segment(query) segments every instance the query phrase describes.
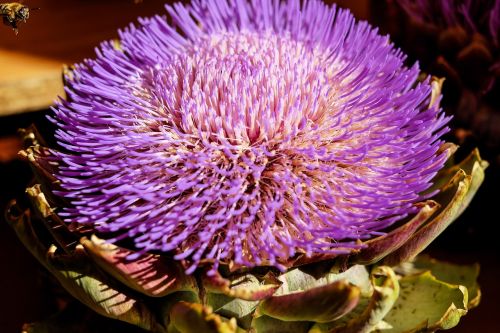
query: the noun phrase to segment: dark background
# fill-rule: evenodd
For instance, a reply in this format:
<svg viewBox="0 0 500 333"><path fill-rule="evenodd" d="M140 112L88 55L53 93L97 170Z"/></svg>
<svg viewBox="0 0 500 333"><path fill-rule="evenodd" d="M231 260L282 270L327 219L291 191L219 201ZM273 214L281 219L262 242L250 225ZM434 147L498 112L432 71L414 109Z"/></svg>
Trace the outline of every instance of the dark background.
<svg viewBox="0 0 500 333"><path fill-rule="evenodd" d="M135 5L133 0L95 1L83 0L61 1L34 1L25 1L31 7L40 7L20 29L20 34L16 37L9 28L0 25L0 51L5 50L46 58L68 64L93 56L93 48L99 41L116 37L116 29L124 26L138 16L146 16L163 11L163 1L147 0ZM483 295L480 306L470 311L451 332L500 332L499 304L500 298L500 248L499 219L496 209L500 209L500 169L494 163L486 172L486 180L468 209L426 251L439 258L459 263L479 262L481 266L479 281ZM0 332L7 333L19 332L23 323L36 321L45 318L54 312L57 306L53 293L50 277L21 244L2 218L0 222L0 264L2 268L0 276ZM20 144L16 137L16 128L27 126L34 122L43 123L46 110L0 117L0 212L4 210L5 204L14 197L22 195L30 176L29 167L15 157ZM356 1L341 1L350 6L357 17L368 18L367 0Z"/></svg>

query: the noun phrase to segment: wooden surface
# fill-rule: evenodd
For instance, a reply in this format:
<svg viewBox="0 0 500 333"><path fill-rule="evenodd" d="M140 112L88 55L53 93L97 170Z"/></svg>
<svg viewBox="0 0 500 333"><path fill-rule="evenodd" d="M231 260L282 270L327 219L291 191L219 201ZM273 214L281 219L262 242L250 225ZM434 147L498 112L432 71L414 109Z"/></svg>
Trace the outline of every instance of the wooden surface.
<svg viewBox="0 0 500 333"><path fill-rule="evenodd" d="M150 16L164 11L164 1L154 0L147 0L135 5L133 0L109 0L105 1L93 0L31 0L24 3L30 7L39 7L39 10L32 11L26 23L20 23L18 36L8 27L0 25L0 116L2 116L47 108L58 96L63 94L61 74L63 64L72 64L94 55L94 48L101 41L117 37L117 30L136 20L138 16Z"/></svg>
<svg viewBox="0 0 500 333"><path fill-rule="evenodd" d="M63 88L61 78L61 63L53 60L16 52L0 50L0 67L2 71L0 78L0 116L43 109L48 107L58 95L63 95Z"/></svg>
<svg viewBox="0 0 500 333"><path fill-rule="evenodd" d="M94 56L94 48L101 41L117 37L117 29L122 28L133 22L140 16L150 16L157 13L165 13L163 0L144 0L136 4L133 0L27 0L23 3L32 8L40 7L39 11L31 11L28 21L20 24L18 36L10 28L0 24L0 116L8 115L44 109L51 105L56 98L64 93L61 81L62 65L78 62L85 58ZM347 0L338 0L340 6L349 6L357 17L368 18L368 0L351 1Z"/></svg>

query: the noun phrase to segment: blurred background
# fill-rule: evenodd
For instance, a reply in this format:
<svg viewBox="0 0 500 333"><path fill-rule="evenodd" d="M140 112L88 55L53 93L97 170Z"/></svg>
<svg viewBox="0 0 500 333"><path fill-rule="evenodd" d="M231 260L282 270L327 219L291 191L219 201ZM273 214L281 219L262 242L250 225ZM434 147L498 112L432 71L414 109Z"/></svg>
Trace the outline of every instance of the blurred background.
<svg viewBox="0 0 500 333"><path fill-rule="evenodd" d="M30 8L41 8L31 11L28 21L20 24L17 36L8 26L0 25L0 211L4 211L5 206L9 200L22 195L31 177L29 167L17 158L20 142L16 135L17 129L35 123L42 127L48 126L45 117L52 102L59 96L64 96L61 78L63 64L72 64L94 55L94 48L101 41L117 37L117 30L136 20L137 16L150 16L156 13L164 13L164 0L51 0L27 0L23 3ZM500 242L498 230L499 219L496 210L500 201L500 173L497 163L491 163L484 183L468 210L436 240L427 251L436 257L459 263L479 262L482 266L479 281L482 288L483 296L480 306L461 319L460 325L448 332L469 332L476 331L486 333L499 331L498 317L500 294ZM0 277L0 333L19 333L23 323L40 320L55 312L58 306L49 276L20 243L14 233L3 220L3 212L0 224L0 262L2 266ZM342 7L349 7L357 18L369 20L385 29L384 21L387 8L382 5L382 0L337 1Z"/></svg>

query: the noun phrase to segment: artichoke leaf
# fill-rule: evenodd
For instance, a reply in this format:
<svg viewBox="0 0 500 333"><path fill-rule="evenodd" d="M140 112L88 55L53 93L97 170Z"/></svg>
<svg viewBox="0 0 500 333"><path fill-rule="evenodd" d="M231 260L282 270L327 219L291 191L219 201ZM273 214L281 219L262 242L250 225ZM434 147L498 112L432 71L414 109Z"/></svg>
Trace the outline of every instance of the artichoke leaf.
<svg viewBox="0 0 500 333"><path fill-rule="evenodd" d="M138 326L147 330L162 332L161 328L156 322L153 315L143 303L115 288L115 285L95 267L88 257L81 245L77 246L73 253L61 255L54 244L48 246L46 242L42 242L33 227L29 210L25 210L19 214L12 214L16 209L11 205L7 219L21 241L40 263L53 274L62 286L74 297L97 313L107 317L120 320Z"/></svg>
<svg viewBox="0 0 500 333"><path fill-rule="evenodd" d="M400 247L383 259L383 265L394 266L402 262L411 260L421 252L443 231L457 218L461 211L461 203L467 196L470 189L471 181L471 176L466 175L464 171L460 169L447 186L434 198L442 206L426 224L419 229Z"/></svg>
<svg viewBox="0 0 500 333"><path fill-rule="evenodd" d="M467 164L462 165L462 169L469 175L471 175L470 187L464 199L461 203L460 210L457 217L467 208L470 203L484 180L485 174L485 170L488 166L488 162L481 160L477 147L471 154L472 156Z"/></svg>
<svg viewBox="0 0 500 333"><path fill-rule="evenodd" d="M329 281L334 282L332 281L344 280L354 285L359 288L361 293L364 297L366 295L370 296L373 291L373 286L371 282L370 275L368 271L366 266L362 265L354 265L347 270L341 273L335 274L331 273L327 275Z"/></svg>
<svg viewBox="0 0 500 333"><path fill-rule="evenodd" d="M261 283L257 277L251 274L246 274L233 277L229 279L223 278L218 272L214 272L210 275L206 274L202 277L204 286L208 292L224 294L229 297L236 298L248 301L257 301L272 296L280 286L278 283Z"/></svg>
<svg viewBox="0 0 500 333"><path fill-rule="evenodd" d="M226 279L217 272L209 275L206 274L201 277L207 294L207 303L213 308L216 313L226 317L232 317L237 318L238 325L246 329L250 327L254 312L259 302L258 301L272 296L279 287L280 281L277 279L267 279L272 281L272 283L267 283L265 278L262 283L255 275L247 274L236 276L232 276Z"/></svg>
<svg viewBox="0 0 500 333"><path fill-rule="evenodd" d="M469 156L460 163L439 173L434 180L436 186L433 190L440 189L440 193L432 198L442 206L428 222L415 232L405 244L385 258L383 263L390 266L394 266L402 262L411 260L423 250L445 229L463 212L474 196L484 179L484 172L488 165L486 161L481 160L478 149L475 149Z"/></svg>
<svg viewBox="0 0 500 333"><path fill-rule="evenodd" d="M334 268L328 272L323 274L319 277L309 273L302 267L295 268L278 277L279 281L281 281L281 285L274 295L275 296L284 295L295 292L306 291L310 289L324 286L340 280L344 280L358 287L364 293L371 293L371 286L368 272L364 266L360 265L355 265L341 273L337 273Z"/></svg>
<svg viewBox="0 0 500 333"><path fill-rule="evenodd" d="M68 199L54 194L54 191L58 191L62 190L60 182L54 175L55 171L54 166L51 162L52 156L51 150L47 147L37 143L18 152L18 156L28 162L33 173L39 190L46 196L48 202L53 206L64 206L68 204ZM60 219L56 215L53 219ZM38 137L37 140L41 140Z"/></svg>
<svg viewBox="0 0 500 333"><path fill-rule="evenodd" d="M341 317L352 310L358 303L360 296L360 289L344 280L340 280L323 286L314 288L304 291L295 292L288 294L277 296L273 296L262 301L256 310L258 315L266 315L284 321L303 321L326 322L332 321Z"/></svg>
<svg viewBox="0 0 500 333"><path fill-rule="evenodd" d="M46 142L40 134L38 130L34 124L32 124L25 128L19 128L17 131L18 136L19 136L23 143L23 147L26 148L33 146L47 146Z"/></svg>
<svg viewBox="0 0 500 333"><path fill-rule="evenodd" d="M175 304L170 311L170 324L168 328L168 333L239 333L243 333L244 331L237 327L236 321L235 319L225 320L217 314L213 313L211 308L200 304L181 301Z"/></svg>
<svg viewBox="0 0 500 333"><path fill-rule="evenodd" d="M72 247L78 243L78 238L72 233L68 229L67 225L60 219L58 215L54 213L54 209L50 205L44 193L41 189L41 185L37 184L26 189L26 193L30 201L35 214L40 219L36 221L45 224L45 229L49 231L54 240L59 246L63 250L67 252L67 249Z"/></svg>
<svg viewBox="0 0 500 333"><path fill-rule="evenodd" d="M479 172L472 169L479 167L484 171L488 166L488 162L481 159L480 154L478 149L476 148L464 159L458 163L450 163L450 166L444 168L439 171L432 181L432 186L423 193L430 193L444 188L460 170L463 170L466 174L470 175L477 174L476 178L477 177L481 177L481 173L484 178L484 172ZM481 179L476 186L479 186L483 179Z"/></svg>
<svg viewBox="0 0 500 333"><path fill-rule="evenodd" d="M386 234L364 242L365 247L361 249L359 253L354 255L350 259L351 262L367 265L375 263L383 258L403 245L415 232L421 226L439 209L440 205L434 201L429 200L423 204L418 213L410 220L397 228Z"/></svg>
<svg viewBox="0 0 500 333"><path fill-rule="evenodd" d="M64 269L60 267L60 264L53 264L50 256L55 255L56 248L53 245L49 250L49 255L48 266L61 284L70 294L93 310L104 316L121 320L148 330L159 330L153 315L146 305L138 299L124 293L120 290L105 276L96 270L88 258L85 261L87 269L82 270L78 268L74 269L70 266ZM75 260L72 258L68 258L67 262Z"/></svg>
<svg viewBox="0 0 500 333"><path fill-rule="evenodd" d="M251 333L308 333L312 323L305 321L282 321L265 315L253 319L251 329L248 331Z"/></svg>
<svg viewBox="0 0 500 333"><path fill-rule="evenodd" d="M224 294L208 293L207 298L207 304L213 308L214 312L222 316L229 318L236 318L238 326L247 329L250 327L255 311L260 301L249 301L237 298L233 298Z"/></svg>
<svg viewBox="0 0 500 333"><path fill-rule="evenodd" d="M448 329L457 325L461 316L465 315L467 311L468 296L466 287L453 285L438 280L428 271L421 274L402 277L399 282L400 286L400 293L396 302L384 319L391 327L390 329L378 330L374 332L395 333L426 332L433 332L440 329Z"/></svg>
<svg viewBox="0 0 500 333"><path fill-rule="evenodd" d="M399 293L399 285L397 276L391 268L386 266L380 266L373 269L371 276L371 280L373 287L373 293L370 298L366 296L361 299L357 307L339 320L324 324L316 323L308 333L367 333L384 326L383 319L392 308L398 297Z"/></svg>
<svg viewBox="0 0 500 333"><path fill-rule="evenodd" d="M194 277L185 274L181 265L174 261L158 255L150 254L143 254L133 260L127 259L133 255L137 255L134 251L122 248L100 239L93 234L90 239L84 237L80 241L91 258L98 266L124 284L133 289L143 294L154 297L161 297L177 291L197 291L197 284Z"/></svg>
<svg viewBox="0 0 500 333"><path fill-rule="evenodd" d="M395 268L397 273L403 275L419 274L425 271L430 271L432 275L441 281L454 285L461 285L467 288L468 292L468 310L475 307L480 303L481 294L477 280L479 273L479 264L476 263L471 265L461 265L440 261L432 258L427 255L420 255L412 262L406 262Z"/></svg>

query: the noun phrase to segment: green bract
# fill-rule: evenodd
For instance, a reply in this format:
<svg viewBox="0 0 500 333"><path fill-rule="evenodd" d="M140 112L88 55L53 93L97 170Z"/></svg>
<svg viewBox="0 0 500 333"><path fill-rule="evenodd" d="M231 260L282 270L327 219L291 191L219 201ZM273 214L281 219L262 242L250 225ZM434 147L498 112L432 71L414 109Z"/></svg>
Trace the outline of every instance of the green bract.
<svg viewBox="0 0 500 333"><path fill-rule="evenodd" d="M460 164L451 163L436 176L432 190L440 189L440 193L420 204L420 212L395 226L384 235L365 241L361 250L348 255L312 257L298 256L291 259L285 273L270 267L249 268L222 266L217 274L209 276L202 268L191 275L186 275L182 263L158 254L141 254L137 260L127 260L135 252L101 240L95 235L62 222L53 209L59 205L50 190L58 186L34 156L47 150L32 128L22 132L27 147L21 153L33 167L39 183L26 190L31 204L28 208L13 201L7 213L8 220L25 246L58 280L70 294L100 315L134 325L118 330L136 332L134 326L153 332L185 333L212 332L216 333L249 332L259 333L396 332L430 332L453 327L468 310L479 303L480 292L476 282L479 267L459 266L416 256L451 223L466 207L483 180L486 164L475 150ZM26 332L96 332L74 319L79 315L70 309L47 321L26 326ZM100 320L103 332L117 329L118 322ZM73 327L68 317L73 318Z"/></svg>

